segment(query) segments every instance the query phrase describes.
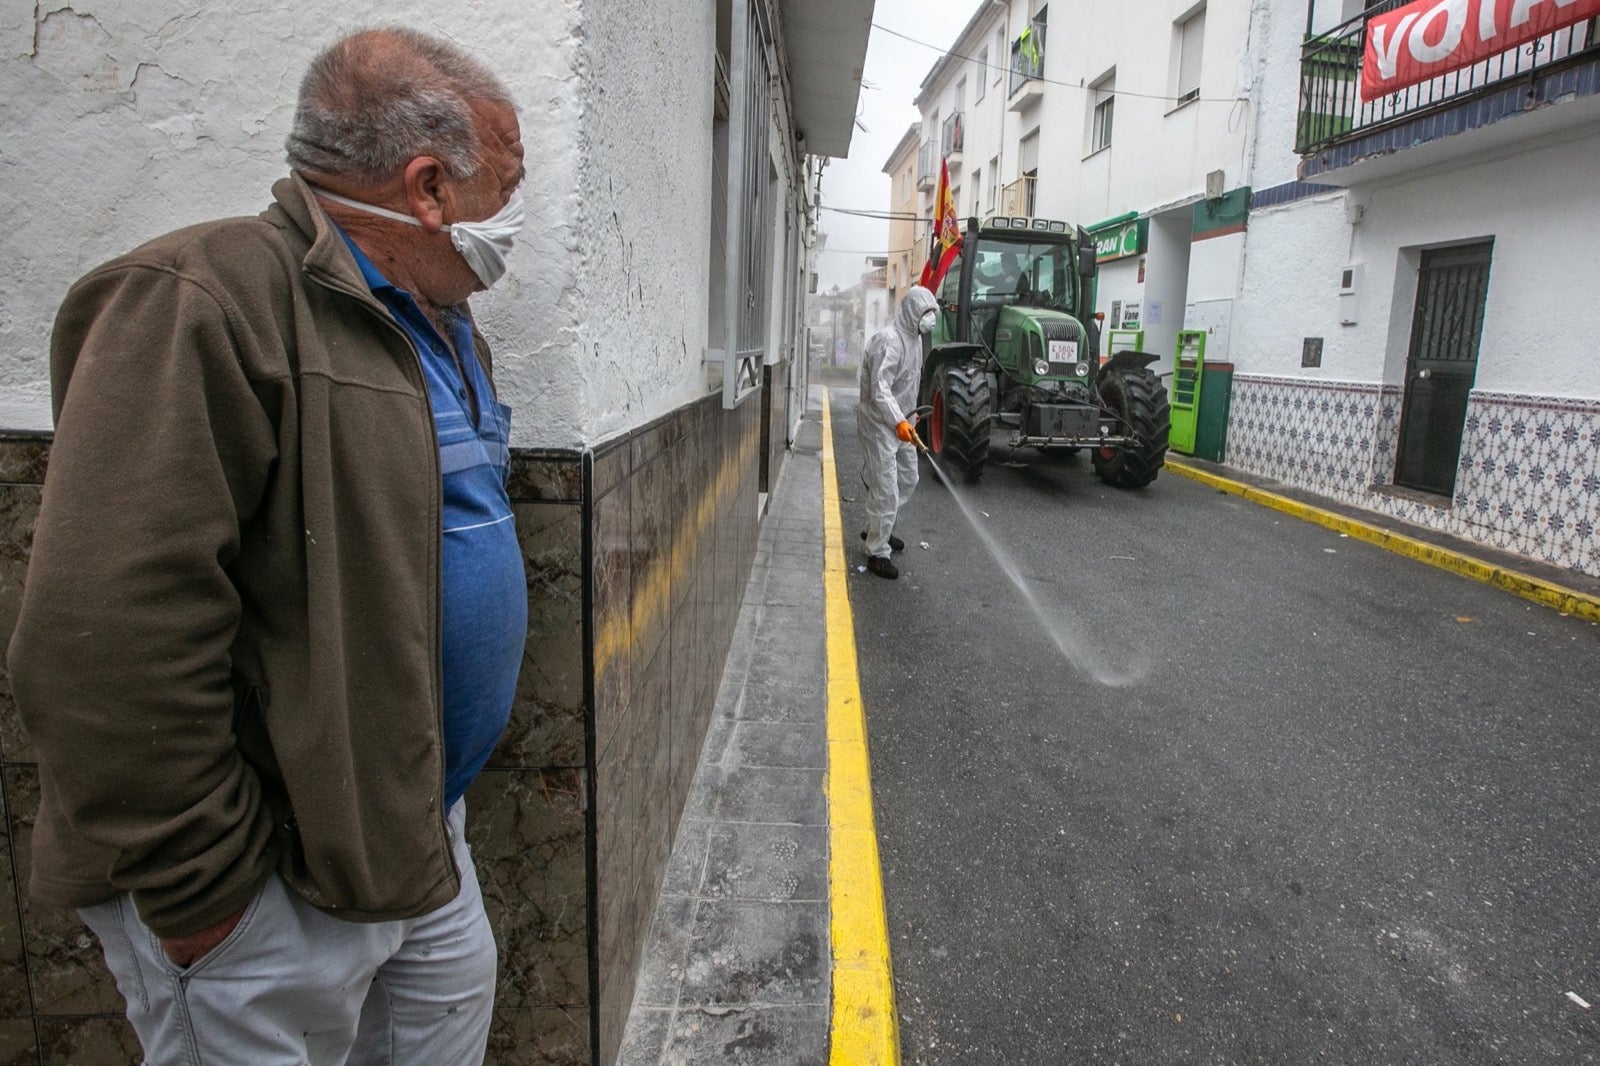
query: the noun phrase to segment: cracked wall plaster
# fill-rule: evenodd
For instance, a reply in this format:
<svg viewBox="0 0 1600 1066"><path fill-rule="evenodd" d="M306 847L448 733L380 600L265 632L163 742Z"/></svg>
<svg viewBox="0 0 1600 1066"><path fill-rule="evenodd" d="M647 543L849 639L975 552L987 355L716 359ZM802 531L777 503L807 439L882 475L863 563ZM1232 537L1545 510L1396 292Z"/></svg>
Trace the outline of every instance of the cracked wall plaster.
<svg viewBox="0 0 1600 1066"><path fill-rule="evenodd" d="M47 344L51 321L69 284L92 267L168 230L203 220L258 212L270 202L270 184L286 173L282 147L301 74L311 54L344 32L371 24L404 24L447 36L473 51L506 80L518 101L527 151L529 219L504 283L473 301L494 350L499 389L515 410L514 445L566 447L588 442L593 422L584 406L611 386L592 387L581 335L594 306L580 291L584 281L579 195L582 43L579 0L452 5L356 0L334 7L273 0L232 0L199 6L188 0L0 1L0 126L9 132L0 142L0 249L9 275L0 290L0 429L49 429ZM681 231L669 228L662 240L675 244ZM691 0L696 12L710 0Z"/></svg>

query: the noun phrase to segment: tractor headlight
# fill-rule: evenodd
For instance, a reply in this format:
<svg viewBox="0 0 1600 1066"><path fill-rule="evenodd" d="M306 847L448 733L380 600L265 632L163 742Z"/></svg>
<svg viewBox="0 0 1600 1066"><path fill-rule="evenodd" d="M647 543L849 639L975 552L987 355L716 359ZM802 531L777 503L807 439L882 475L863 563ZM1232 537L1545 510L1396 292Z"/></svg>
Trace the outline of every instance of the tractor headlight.
<svg viewBox="0 0 1600 1066"><path fill-rule="evenodd" d="M1034 363L1033 367L1036 374L1040 376L1047 376L1050 371L1049 363L1043 359L1037 359Z"/></svg>
<svg viewBox="0 0 1600 1066"><path fill-rule="evenodd" d="M1089 367L1088 363L1079 363L1076 368L1076 374L1080 377L1085 377L1088 375Z"/></svg>

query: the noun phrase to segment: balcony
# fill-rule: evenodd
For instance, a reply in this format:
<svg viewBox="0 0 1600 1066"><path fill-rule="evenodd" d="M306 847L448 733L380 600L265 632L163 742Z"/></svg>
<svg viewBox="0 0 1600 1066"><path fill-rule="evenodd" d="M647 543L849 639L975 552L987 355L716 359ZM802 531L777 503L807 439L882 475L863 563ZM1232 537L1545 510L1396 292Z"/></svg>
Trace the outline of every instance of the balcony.
<svg viewBox="0 0 1600 1066"><path fill-rule="evenodd" d="M1033 217L1035 210L1037 177L1032 175L1027 175L1003 187L1000 194L999 214L1007 216L1018 216Z"/></svg>
<svg viewBox="0 0 1600 1066"><path fill-rule="evenodd" d="M943 122L941 141L941 155L952 171L958 169L961 164L964 147L964 120L962 112L958 111L948 116Z"/></svg>
<svg viewBox="0 0 1600 1066"><path fill-rule="evenodd" d="M922 145L919 152L917 175L917 189L922 190L935 188L938 176L936 147L931 141Z"/></svg>
<svg viewBox="0 0 1600 1066"><path fill-rule="evenodd" d="M1008 82L1008 110L1020 111L1036 102L1043 95L1044 87L1042 76L1044 67L1046 20L1036 18L1011 44L1010 72Z"/></svg>
<svg viewBox="0 0 1600 1066"><path fill-rule="evenodd" d="M1600 68L1600 49L1595 18L1578 22L1461 67L1365 100L1362 96L1363 62L1370 20L1404 6L1404 0L1383 0L1349 21L1325 33L1308 36L1303 46L1295 150L1302 155L1301 178L1319 176L1373 156L1390 154L1471 130L1578 95L1593 94L1597 77L1584 68ZM1433 152L1443 158L1454 153Z"/></svg>

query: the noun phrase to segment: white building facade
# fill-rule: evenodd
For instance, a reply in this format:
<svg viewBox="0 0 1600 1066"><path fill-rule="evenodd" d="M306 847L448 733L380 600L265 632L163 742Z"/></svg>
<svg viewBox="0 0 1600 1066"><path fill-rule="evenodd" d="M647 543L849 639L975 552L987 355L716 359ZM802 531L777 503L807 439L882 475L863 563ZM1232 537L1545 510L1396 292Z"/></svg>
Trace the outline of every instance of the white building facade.
<svg viewBox="0 0 1600 1066"><path fill-rule="evenodd" d="M1600 39L1594 18L1572 19L1520 46L1489 49L1484 58L1363 103L1357 65L1368 44L1368 25L1402 5L1323 2L1275 5L1258 19L1261 103L1246 262L1233 339L1234 375L1227 462L1322 494L1592 576L1600 575L1600 389L1590 352L1600 321L1600 85ZM1510 29L1517 5L1476 1L1461 10Z"/></svg>
<svg viewBox="0 0 1600 1066"><path fill-rule="evenodd" d="M1231 401L1224 409L1227 462L1256 474L1590 575L1599 575L1600 395L1585 352L1600 315L1600 218L1594 189L1600 150L1600 31L1574 4L1480 0L1407 6L1397 0L1216 0L1127 4L1091 0L981 4L948 55L933 65L916 100L924 115L920 210L930 215L939 154L947 153L960 214L1031 214L1085 225L1101 251L1097 300L1107 348L1137 345L1160 356L1156 370L1171 374L1180 329L1204 332L1206 365L1231 373ZM1521 11L1555 20L1550 32L1365 103L1359 97L1368 20L1388 15L1427 27L1421 39L1387 43L1434 59L1467 16L1508 29ZM1008 71L986 70L982 99L973 93L980 62L990 64L1002 39Z"/></svg>

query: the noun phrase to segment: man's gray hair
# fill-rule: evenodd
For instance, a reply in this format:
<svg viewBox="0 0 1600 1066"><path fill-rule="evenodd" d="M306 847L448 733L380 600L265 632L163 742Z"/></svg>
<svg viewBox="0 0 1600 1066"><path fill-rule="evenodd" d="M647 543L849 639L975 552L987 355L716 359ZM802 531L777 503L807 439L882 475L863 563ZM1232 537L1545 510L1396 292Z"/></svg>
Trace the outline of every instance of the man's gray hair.
<svg viewBox="0 0 1600 1066"><path fill-rule="evenodd" d="M470 106L474 102L493 102L515 107L508 89L483 64L452 43L410 29L393 27L357 32L334 43L313 59L301 83L295 117L286 144L288 162L296 171L348 177L369 185L388 180L411 159L424 154L437 157L454 177L474 175L479 165L479 135Z"/></svg>

